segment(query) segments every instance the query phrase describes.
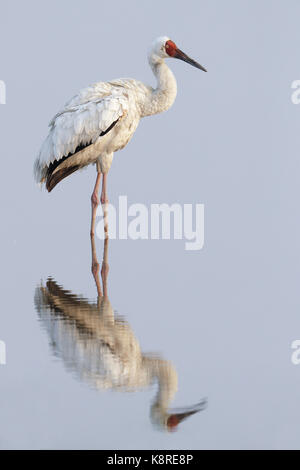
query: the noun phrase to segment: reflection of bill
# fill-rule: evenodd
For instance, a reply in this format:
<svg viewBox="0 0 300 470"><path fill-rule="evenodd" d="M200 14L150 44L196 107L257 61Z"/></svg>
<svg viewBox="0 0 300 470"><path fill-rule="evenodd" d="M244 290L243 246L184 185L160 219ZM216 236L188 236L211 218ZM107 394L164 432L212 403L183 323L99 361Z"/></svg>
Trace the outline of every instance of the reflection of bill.
<svg viewBox="0 0 300 470"><path fill-rule="evenodd" d="M0 104L6 104L6 85L4 81L2 80L0 80Z"/></svg>
<svg viewBox="0 0 300 470"><path fill-rule="evenodd" d="M4 341L0 340L0 365L5 365L6 363L6 345Z"/></svg>
<svg viewBox="0 0 300 470"><path fill-rule="evenodd" d="M115 314L107 294L107 285L108 265L107 260L108 238L105 242L104 258L101 271L103 290L99 278L99 264L96 257L94 239L92 236L92 270L96 283L98 295L97 302L91 302L64 289L51 279L36 289L35 304L44 327L48 332L55 355L62 359L67 369L74 373L76 377L88 383L96 389L111 389L123 391L134 391L158 382L158 391L151 407L151 419L153 423L163 429L174 430L180 422L204 408L206 404L205 399L195 406L179 410L167 410L177 390L177 373L171 362L164 360L158 356L151 356L142 353L139 343L127 322L122 317Z"/></svg>
<svg viewBox="0 0 300 470"><path fill-rule="evenodd" d="M291 360L294 365L299 365L300 363L300 340L294 340L291 345L291 348L296 350L292 353Z"/></svg>

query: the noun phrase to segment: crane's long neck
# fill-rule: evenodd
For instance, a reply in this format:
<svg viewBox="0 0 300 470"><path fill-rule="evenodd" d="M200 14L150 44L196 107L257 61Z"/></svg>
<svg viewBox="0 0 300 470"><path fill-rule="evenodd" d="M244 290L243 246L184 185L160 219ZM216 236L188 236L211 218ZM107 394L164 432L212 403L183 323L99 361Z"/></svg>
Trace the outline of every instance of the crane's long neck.
<svg viewBox="0 0 300 470"><path fill-rule="evenodd" d="M156 379L158 383L158 390L151 408L151 417L154 423L162 425L168 412L168 408L177 391L178 379L176 371L171 362L156 358L147 358L148 364L148 372L152 379Z"/></svg>
<svg viewBox="0 0 300 470"><path fill-rule="evenodd" d="M171 107L176 97L177 91L177 85L176 80L174 75L167 65L165 64L164 60L156 60L150 56L149 63L157 80L157 88L153 90L149 94L146 98L143 104L142 113L143 117L156 114L165 111Z"/></svg>

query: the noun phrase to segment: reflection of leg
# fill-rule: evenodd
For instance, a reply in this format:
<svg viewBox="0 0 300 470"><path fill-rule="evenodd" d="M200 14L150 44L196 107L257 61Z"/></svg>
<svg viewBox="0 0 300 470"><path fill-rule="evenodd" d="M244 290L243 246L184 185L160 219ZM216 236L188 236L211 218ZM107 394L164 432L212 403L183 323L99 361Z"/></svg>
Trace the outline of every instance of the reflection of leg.
<svg viewBox="0 0 300 470"><path fill-rule="evenodd" d="M104 215L104 226L105 236L104 245L103 258L101 270L101 274L103 286L103 293L106 298L107 296L107 279L109 270L108 257L108 245L109 241L108 234L107 210L105 210Z"/></svg>
<svg viewBox="0 0 300 470"><path fill-rule="evenodd" d="M91 198L92 211L91 226L91 236L95 235L94 234L95 224L96 214L97 208L99 204L99 197L98 197L100 182L101 178L101 174L99 171L97 174L97 177L95 185Z"/></svg>
<svg viewBox="0 0 300 470"><path fill-rule="evenodd" d="M99 271L100 265L97 258L96 248L94 235L91 234L91 240L92 260L92 266L91 268L92 272L96 285L98 297L102 297L101 284L100 286Z"/></svg>
<svg viewBox="0 0 300 470"><path fill-rule="evenodd" d="M109 240L108 235L108 211L107 204L104 204L103 208L104 212L104 228L105 236L104 245L103 258L101 270L101 274L103 286L103 295L107 298L107 279L109 270L108 257L108 244ZM99 271L100 265L98 261L97 256L95 240L94 234L91 230L91 241L92 261L92 265L91 269L96 285L98 297L102 297L102 293L101 288L99 277Z"/></svg>
<svg viewBox="0 0 300 470"><path fill-rule="evenodd" d="M107 193L106 189L107 177L107 173L103 173L102 187L101 196L101 203L104 204L108 203Z"/></svg>

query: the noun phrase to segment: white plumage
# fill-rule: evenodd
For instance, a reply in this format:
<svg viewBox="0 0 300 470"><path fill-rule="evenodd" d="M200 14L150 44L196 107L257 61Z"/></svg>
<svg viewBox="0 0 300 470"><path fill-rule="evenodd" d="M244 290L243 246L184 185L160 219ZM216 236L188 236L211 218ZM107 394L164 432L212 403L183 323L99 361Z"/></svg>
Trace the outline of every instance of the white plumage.
<svg viewBox="0 0 300 470"><path fill-rule="evenodd" d="M128 142L138 124L137 111L132 109L135 103L129 93L125 93L127 82L123 80L123 87L115 86L113 82L109 83L98 83L83 90L69 101L65 106L49 123L50 131L41 149L35 164L35 174L38 181L44 182L50 163L61 160L71 154L71 158L67 158L54 169L54 174L61 169L79 165L81 167L94 162L100 157L100 166L104 173L108 171L110 164L106 162L111 159L110 155ZM117 122L121 117L122 121L115 130L105 133L113 123ZM131 105L130 121L126 120ZM76 152L79 146L84 147Z"/></svg>
<svg viewBox="0 0 300 470"><path fill-rule="evenodd" d="M167 37L161 37L155 41L148 56L150 65L157 79L157 89L153 88L133 79L120 79L109 82L99 82L82 90L65 104L64 108L54 116L49 125L49 133L42 146L34 166L35 181L45 184L49 192L65 177L91 163L97 163L98 176L92 198L93 207L99 203L97 195L101 174L103 174L103 182L101 202L106 202L106 176L112 162L114 152L122 148L128 143L137 127L141 118L167 110L175 100L177 89L175 77L171 71L166 65L164 59L172 57L183 60L200 69L206 70L187 56Z"/></svg>

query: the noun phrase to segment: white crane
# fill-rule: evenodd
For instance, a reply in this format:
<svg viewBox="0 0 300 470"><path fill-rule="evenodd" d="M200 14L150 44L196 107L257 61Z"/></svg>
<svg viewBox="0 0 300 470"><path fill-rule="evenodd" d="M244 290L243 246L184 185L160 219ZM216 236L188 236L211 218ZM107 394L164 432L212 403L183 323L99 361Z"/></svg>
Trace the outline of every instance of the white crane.
<svg viewBox="0 0 300 470"><path fill-rule="evenodd" d="M107 175L111 165L114 152L124 147L130 140L141 118L165 111L172 105L176 97L177 89L176 80L172 72L165 63L165 58L176 58L184 61L206 72L203 67L185 54L168 37L164 36L155 40L149 52L148 59L152 70L157 79L157 85L156 89L133 79L117 79L110 82L98 82L82 90L65 104L64 108L54 116L49 125L50 131L41 148L34 166L35 179L39 183L44 183L49 192L63 179L72 173L92 163L97 163L97 178L91 199L92 205L92 223L91 232L94 233L94 226L96 210L99 203L98 195L101 177L103 174L101 198L101 204L107 203L107 193L106 189Z"/></svg>

